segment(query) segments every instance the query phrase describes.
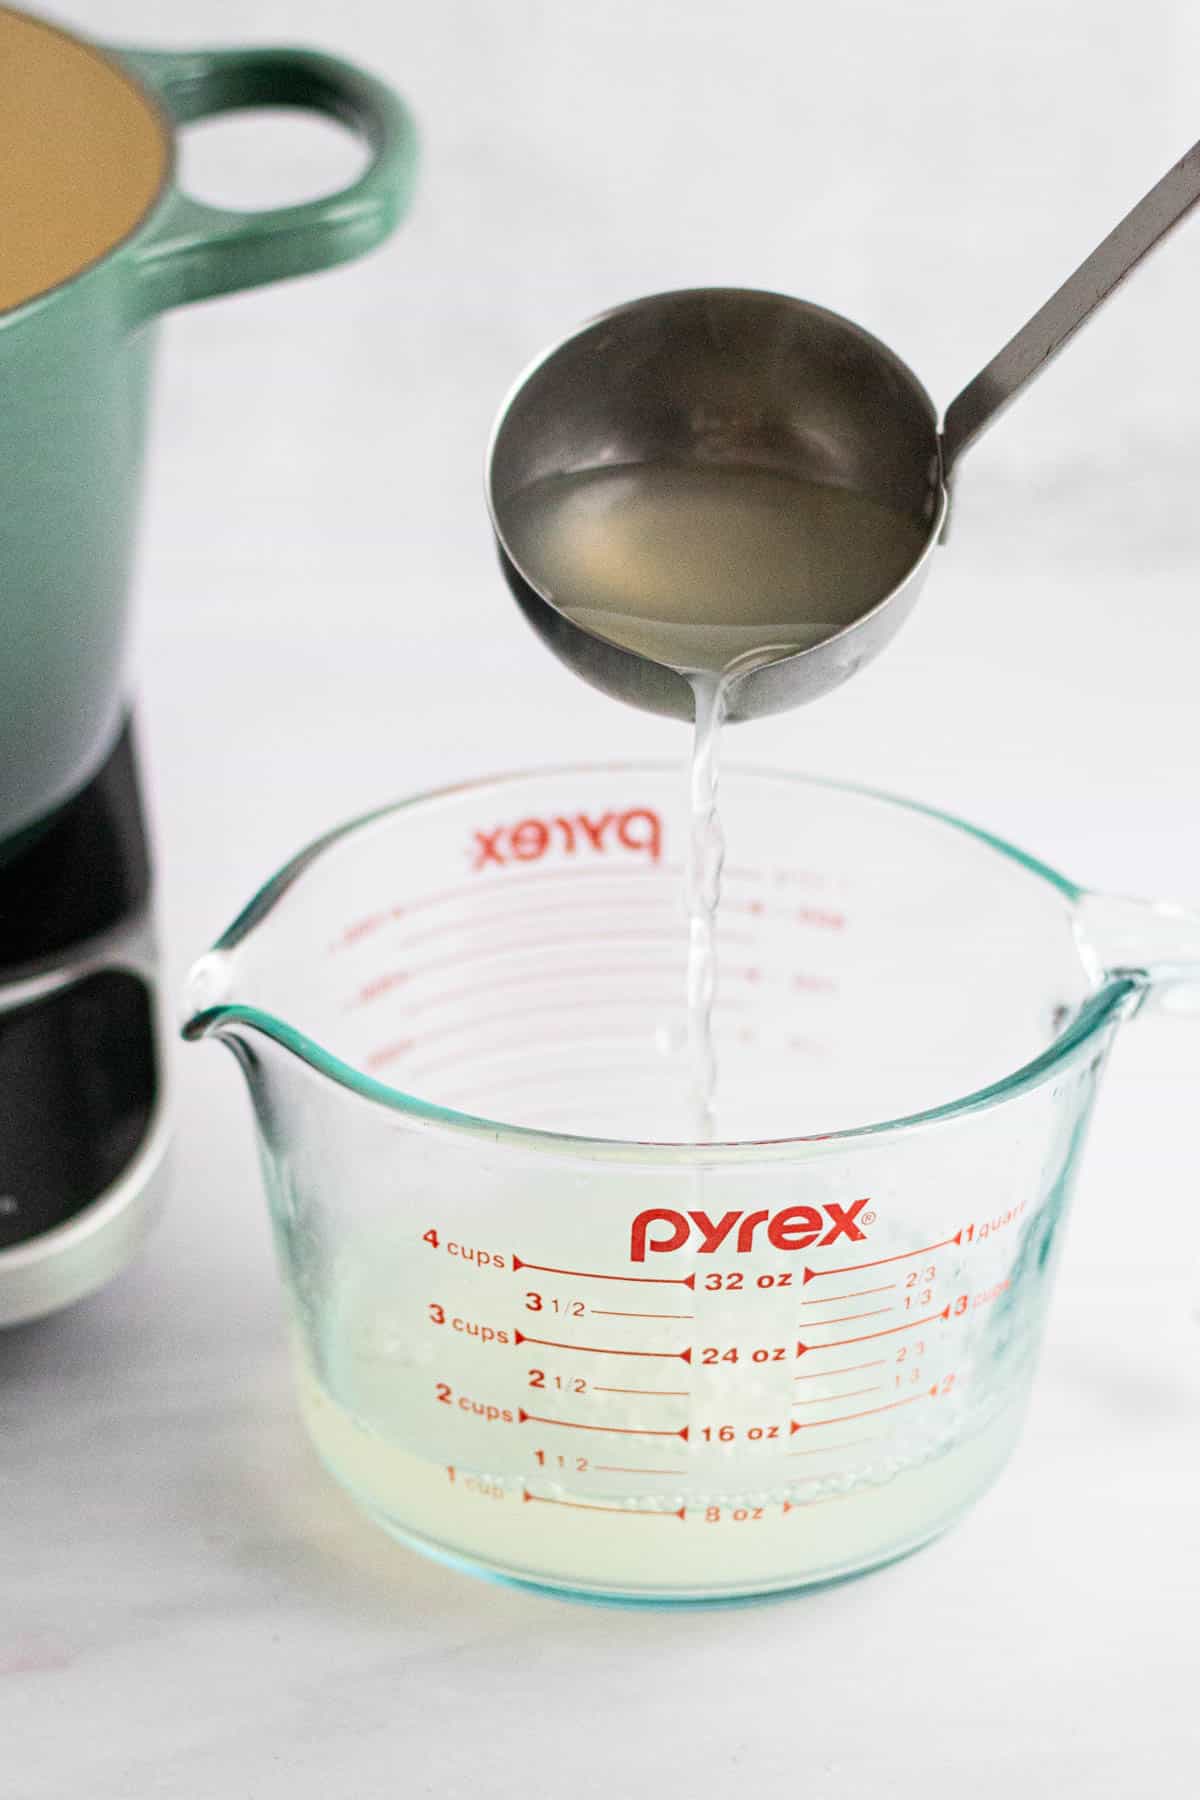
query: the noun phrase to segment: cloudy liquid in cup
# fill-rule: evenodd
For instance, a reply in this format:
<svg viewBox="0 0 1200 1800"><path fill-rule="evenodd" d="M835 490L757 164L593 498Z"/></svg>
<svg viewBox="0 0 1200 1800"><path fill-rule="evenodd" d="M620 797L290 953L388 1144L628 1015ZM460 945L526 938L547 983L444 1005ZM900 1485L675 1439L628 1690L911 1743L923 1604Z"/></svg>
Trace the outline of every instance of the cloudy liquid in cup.
<svg viewBox="0 0 1200 1800"><path fill-rule="evenodd" d="M381 1387L378 1360L357 1385L353 1365L323 1378L302 1348L296 1364L301 1410L318 1453L332 1474L385 1530L418 1548L509 1576L601 1594L681 1599L764 1592L842 1576L911 1550L952 1524L1004 1467L1019 1433L1024 1407L1012 1402L980 1430L907 1458L891 1449L874 1466L867 1460L852 1481L780 1478L777 1491L764 1492L761 1475L751 1476L743 1510L747 1523L716 1528L732 1535L713 1537L712 1511L736 1520L742 1495L731 1482L700 1494L632 1481L606 1489L554 1483L558 1498L576 1505L531 1505L526 1473L491 1471L485 1457L496 1452L468 1428L461 1466L414 1448L412 1414L393 1405L381 1414L370 1398ZM645 1518L645 1510L661 1511L661 1520Z"/></svg>
<svg viewBox="0 0 1200 1800"><path fill-rule="evenodd" d="M724 845L716 803L719 732L736 678L756 665L812 647L859 618L893 589L918 559L926 534L922 525L867 496L754 467L644 464L591 469L534 482L510 503L505 524L510 547L520 566L537 571L539 587L565 615L596 635L683 672L695 695L695 729L690 772L690 824L685 887L688 922L688 1034L693 1130L697 1142L714 1138L716 1070L711 1024L716 982L715 933Z"/></svg>

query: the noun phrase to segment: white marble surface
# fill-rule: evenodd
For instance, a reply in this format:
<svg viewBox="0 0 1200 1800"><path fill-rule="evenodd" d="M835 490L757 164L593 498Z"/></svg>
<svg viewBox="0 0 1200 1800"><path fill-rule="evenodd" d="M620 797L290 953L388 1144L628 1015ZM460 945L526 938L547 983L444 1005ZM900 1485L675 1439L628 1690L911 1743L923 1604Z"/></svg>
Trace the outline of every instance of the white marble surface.
<svg viewBox="0 0 1200 1800"><path fill-rule="evenodd" d="M327 823L403 791L542 757L683 750L678 729L606 704L546 660L494 575L478 480L487 423L511 375L546 340L604 304L659 287L720 280L799 291L853 314L896 345L944 401L1195 134L1200 11L1185 0L996 0L988 6L880 0L577 4L280 0L61 0L62 16L114 41L322 41L389 73L421 114L427 163L413 220L388 250L356 269L179 314L165 329L140 575L137 664L171 983L276 863ZM1032 1418L1011 1470L968 1520L937 1547L866 1582L752 1609L647 1614L592 1608L474 1583L394 1547L361 1520L317 1468L295 1418L245 1102L232 1064L213 1050L175 1048L179 1122L173 1198L148 1253L102 1296L1 1342L0 1759L13 1800L324 1800L324 1796L768 1796L1179 1797L1196 1793L1200 1593L1200 1385L1197 1320L1200 1039L1195 1023L1143 1020L1118 1048L1089 1148ZM816 710L740 730L730 755L885 784L968 814L1097 886L1200 898L1197 723L1200 226L1179 237L970 458L956 531L915 617L887 658ZM348 165L329 132L225 123L192 133L185 168L207 191L265 203Z"/></svg>

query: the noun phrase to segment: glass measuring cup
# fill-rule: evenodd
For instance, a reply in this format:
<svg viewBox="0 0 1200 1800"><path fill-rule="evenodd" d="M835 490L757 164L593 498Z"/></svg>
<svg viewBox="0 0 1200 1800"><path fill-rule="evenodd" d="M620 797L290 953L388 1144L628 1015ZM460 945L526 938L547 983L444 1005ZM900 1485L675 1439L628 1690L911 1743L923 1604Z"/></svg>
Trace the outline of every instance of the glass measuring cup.
<svg viewBox="0 0 1200 1800"><path fill-rule="evenodd" d="M670 1142L687 1118L679 861L687 830L684 788L674 767L616 766L551 770L455 788L377 813L318 840L270 882L191 973L186 1036L215 1035L233 1048L250 1087L292 1324L303 1413L322 1459L375 1519L404 1540L479 1570L594 1595L689 1600L763 1592L859 1573L938 1534L992 1482L1019 1435L1081 1144L1112 1034L1147 998L1200 984L1200 918L1175 908L1094 897L991 837L917 806L839 785L736 770L722 782L729 843L716 1017L722 1143Z"/></svg>

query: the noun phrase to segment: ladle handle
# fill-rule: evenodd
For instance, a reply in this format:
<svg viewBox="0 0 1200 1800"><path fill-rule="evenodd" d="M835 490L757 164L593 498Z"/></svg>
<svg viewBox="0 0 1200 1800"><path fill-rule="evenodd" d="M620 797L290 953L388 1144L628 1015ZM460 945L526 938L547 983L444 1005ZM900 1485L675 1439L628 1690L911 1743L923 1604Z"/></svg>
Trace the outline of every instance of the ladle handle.
<svg viewBox="0 0 1200 1800"><path fill-rule="evenodd" d="M954 400L947 411L942 436L943 472L947 480L963 451L1038 374L1159 241L1200 202L1200 146L1199 142L1143 197L1077 269Z"/></svg>

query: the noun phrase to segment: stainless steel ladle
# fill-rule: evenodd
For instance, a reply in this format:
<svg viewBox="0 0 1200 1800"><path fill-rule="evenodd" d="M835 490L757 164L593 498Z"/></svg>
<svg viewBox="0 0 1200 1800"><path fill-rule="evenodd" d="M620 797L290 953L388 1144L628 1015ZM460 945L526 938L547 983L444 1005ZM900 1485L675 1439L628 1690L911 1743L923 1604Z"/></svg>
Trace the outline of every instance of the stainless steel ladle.
<svg viewBox="0 0 1200 1800"><path fill-rule="evenodd" d="M534 481L603 467L660 463L763 468L855 491L904 513L923 528L922 548L899 583L881 575L880 598L857 618L810 648L749 669L729 689L728 716L735 720L767 715L815 698L839 685L884 648L913 607L947 517L951 477L964 450L1035 377L1143 258L1200 201L1200 147L1197 143L1135 207L950 405L939 433L936 408L918 378L887 346L842 316L804 301L765 292L722 288L687 290L637 300L596 318L540 358L518 383L501 409L488 456L487 497L504 573L521 608L550 648L591 685L650 711L692 718L695 696L684 672L594 634L559 610L539 568L518 562L507 527L514 502Z"/></svg>

